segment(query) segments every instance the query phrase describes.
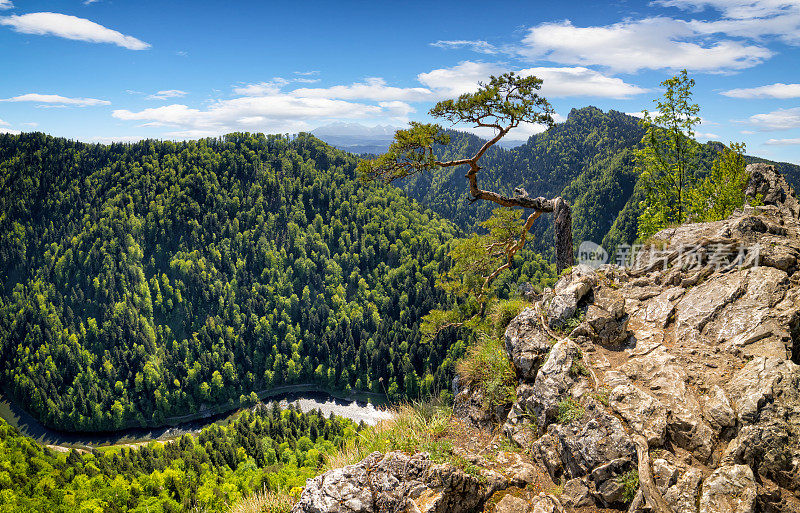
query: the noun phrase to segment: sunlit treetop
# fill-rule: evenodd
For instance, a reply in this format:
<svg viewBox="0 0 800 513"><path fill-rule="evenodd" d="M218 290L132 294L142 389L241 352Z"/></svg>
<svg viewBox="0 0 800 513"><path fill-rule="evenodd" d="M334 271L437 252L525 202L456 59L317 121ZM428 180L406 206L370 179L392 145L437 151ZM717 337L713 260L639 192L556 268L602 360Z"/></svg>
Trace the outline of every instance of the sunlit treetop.
<svg viewBox="0 0 800 513"><path fill-rule="evenodd" d="M523 123L543 124L549 127L554 124L552 107L546 99L538 94L543 81L535 76L521 77L511 72L498 77L492 76L488 83L480 83L477 92L463 94L457 98L439 102L430 111L431 116L448 121L452 125L469 124L476 128L491 128L497 131L495 136L484 144L473 157L441 162L434 153L434 144L446 145L450 140L440 125L412 122L409 128L397 131L393 142L386 153L372 160L362 160L359 165L360 176L366 179L382 179L387 182L439 167L470 165L469 177L472 186L474 176L480 169L477 163L484 153L511 130ZM509 204L492 197L480 197L487 192L479 190L476 186L472 189L474 199L487 199L508 206L536 207L535 205Z"/></svg>

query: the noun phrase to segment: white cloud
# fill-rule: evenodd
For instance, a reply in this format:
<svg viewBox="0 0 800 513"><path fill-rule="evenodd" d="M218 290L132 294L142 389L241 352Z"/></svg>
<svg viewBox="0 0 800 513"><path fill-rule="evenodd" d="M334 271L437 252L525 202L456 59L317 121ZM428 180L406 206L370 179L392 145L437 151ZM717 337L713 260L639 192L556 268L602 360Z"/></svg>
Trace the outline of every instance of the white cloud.
<svg viewBox="0 0 800 513"><path fill-rule="evenodd" d="M768 98L781 99L800 98L800 84L792 84L777 83L773 84L752 88L742 88L734 89L722 92L721 94L729 97L745 99Z"/></svg>
<svg viewBox="0 0 800 513"><path fill-rule="evenodd" d="M479 62L465 61L457 65L449 68L436 69L429 72L419 74L417 78L424 85L436 91L442 97L451 97L475 91L479 81L487 81L490 75L498 75L508 70L496 64Z"/></svg>
<svg viewBox="0 0 800 513"><path fill-rule="evenodd" d="M791 44L800 44L798 33L800 29L800 3L795 0L656 0L654 4L698 12L708 8L714 9L722 14L722 18L714 21L704 21L692 20L691 23L701 34L724 33L730 36L750 38L761 38L765 36L776 36L785 42Z"/></svg>
<svg viewBox="0 0 800 513"><path fill-rule="evenodd" d="M146 99L157 100L163 100L186 96L187 92L180 90L172 89L174 90L165 90L159 91L150 95L146 97Z"/></svg>
<svg viewBox="0 0 800 513"><path fill-rule="evenodd" d="M5 99L0 99L0 102L35 102L53 107L74 106L80 107L104 105L110 105L111 101L91 98L71 98L58 95L31 93Z"/></svg>
<svg viewBox="0 0 800 513"><path fill-rule="evenodd" d="M447 49L457 49L465 47L479 53L490 54L494 54L498 53L498 49L493 45L483 40L440 40L434 43L430 43L431 46Z"/></svg>
<svg viewBox="0 0 800 513"><path fill-rule="evenodd" d="M695 138L702 140L719 140L720 136L714 133L698 132L695 133Z"/></svg>
<svg viewBox="0 0 800 513"><path fill-rule="evenodd" d="M0 18L0 25L10 26L19 33L41 35L51 35L68 39L99 43L109 43L133 50L143 50L149 48L149 44L136 38L105 27L86 19L64 14L49 12L40 12L20 15L14 15Z"/></svg>
<svg viewBox="0 0 800 513"><path fill-rule="evenodd" d="M385 102L379 102L379 106L386 110L387 114L397 121L407 122L409 114L416 112L416 109L407 103L400 101L389 101Z"/></svg>
<svg viewBox="0 0 800 513"><path fill-rule="evenodd" d="M521 70L517 73L523 76L535 75L543 80L542 89L542 94L547 97L589 96L620 99L626 99L632 96L648 92L648 90L625 82L621 79L606 76L596 71L583 67L563 67L559 68L547 67L536 67Z"/></svg>
<svg viewBox="0 0 800 513"><path fill-rule="evenodd" d="M547 97L592 96L622 99L647 92L648 90L625 82L621 79L607 76L599 72L583 67L536 67L516 71L521 76L535 75L543 80L542 94ZM497 64L466 61L454 67L438 69L418 75L418 79L437 93L437 97L451 97L476 90L479 82L486 82L491 75L497 75L509 70Z"/></svg>
<svg viewBox="0 0 800 513"><path fill-rule="evenodd" d="M727 71L747 68L757 65L772 56L772 52L764 47L732 40L707 41L706 36L714 31L709 27L667 17L653 17L640 20L628 20L604 26L576 27L569 20L552 23L543 23L530 29L518 51L524 57L537 60L544 59L562 63L578 65L599 65L626 72L634 72L643 69L678 69L685 68L697 71Z"/></svg>
<svg viewBox="0 0 800 513"><path fill-rule="evenodd" d="M10 126L10 123L7 122L1 119L0 120L0 126Z"/></svg>
<svg viewBox="0 0 800 513"><path fill-rule="evenodd" d="M16 135L20 134L20 131L7 128L4 128L0 127L0 134L5 133L5 134Z"/></svg>
<svg viewBox="0 0 800 513"><path fill-rule="evenodd" d="M85 5L90 5L98 2L102 0L84 0L83 3Z"/></svg>
<svg viewBox="0 0 800 513"><path fill-rule="evenodd" d="M278 94L283 86L289 83L289 81L280 77L276 77L268 82L262 82L240 86L234 88L234 93L245 96L258 96Z"/></svg>
<svg viewBox="0 0 800 513"><path fill-rule="evenodd" d="M14 8L14 4L9 0L0 0L0 10L5 10Z"/></svg>
<svg viewBox="0 0 800 513"><path fill-rule="evenodd" d="M769 131L776 130L785 130L800 127L800 107L785 109L780 109L767 113L754 115L749 118L750 123L759 127L763 130Z"/></svg>
<svg viewBox="0 0 800 513"><path fill-rule="evenodd" d="M133 121L144 121L150 126L176 126L182 131L170 133L181 137L191 134L213 135L241 128L249 129L258 128L274 133L278 128L282 131L289 127L307 128L305 121L315 119L346 119L377 117L385 114L384 108L378 106L321 98L297 98L282 94L273 95L254 97L248 96L214 102L209 108L202 110L178 104L146 109L138 112L127 110L114 110L112 116L118 119Z"/></svg>
<svg viewBox="0 0 800 513"><path fill-rule="evenodd" d="M403 88L388 86L383 78L371 77L362 82L349 85L339 85L326 88L301 88L290 91L293 96L308 98L330 98L348 100L362 99L376 101L428 101L434 99L432 91L425 88Z"/></svg>
<svg viewBox="0 0 800 513"><path fill-rule="evenodd" d="M36 122L24 122L26 123L22 123L22 125L27 126L34 128L38 126L39 124Z"/></svg>
<svg viewBox="0 0 800 513"><path fill-rule="evenodd" d="M770 139L763 144L770 145L780 146L785 145L800 145L800 138L788 138L786 139Z"/></svg>

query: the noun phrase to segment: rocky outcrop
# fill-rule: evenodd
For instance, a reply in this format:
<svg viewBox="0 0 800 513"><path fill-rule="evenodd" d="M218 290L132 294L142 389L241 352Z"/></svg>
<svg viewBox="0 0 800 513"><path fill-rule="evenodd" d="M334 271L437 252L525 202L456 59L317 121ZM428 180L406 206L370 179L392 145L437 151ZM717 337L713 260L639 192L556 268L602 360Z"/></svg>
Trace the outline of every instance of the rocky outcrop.
<svg viewBox="0 0 800 513"><path fill-rule="evenodd" d="M606 265L596 269L575 266L554 285L510 323L505 334L505 349L518 377L515 402L501 429L564 488L560 497L544 494L494 496L493 511L553 512L592 507L671 513L800 512L800 273L800 204L783 178L770 165L749 165L748 194L759 197L761 206L745 206L723 221L685 225L658 232L627 268ZM327 472L309 482L294 511L372 512L377 511L478 511L491 494L508 487L523 488L536 472L519 454L501 453L493 460L504 473L482 469L479 477L450 465L434 464L424 455L373 454L359 464ZM477 394L458 390L456 412L476 424L495 425L506 413L473 414Z"/></svg>
<svg viewBox="0 0 800 513"><path fill-rule="evenodd" d="M369 513L407 511L435 513L475 511L492 493L507 486L507 481L500 475L492 473L480 477L466 473L451 465L433 463L424 452L411 456L398 452L392 452L387 454L374 453L358 463L329 471L309 480L298 501L292 509L292 513Z"/></svg>
<svg viewBox="0 0 800 513"><path fill-rule="evenodd" d="M646 506L664 512L800 511L800 289L800 204L784 179L770 165L749 165L748 195L759 197L762 206L746 206L724 221L686 225L662 231L637 256L632 267L573 268L531 308L511 323L506 335L506 348L520 379L517 398L503 431L541 462L555 481L565 482L562 503L571 509L591 502L602 507L622 507L622 476L641 465L633 444L643 442L648 461L644 477L659 500Z"/></svg>

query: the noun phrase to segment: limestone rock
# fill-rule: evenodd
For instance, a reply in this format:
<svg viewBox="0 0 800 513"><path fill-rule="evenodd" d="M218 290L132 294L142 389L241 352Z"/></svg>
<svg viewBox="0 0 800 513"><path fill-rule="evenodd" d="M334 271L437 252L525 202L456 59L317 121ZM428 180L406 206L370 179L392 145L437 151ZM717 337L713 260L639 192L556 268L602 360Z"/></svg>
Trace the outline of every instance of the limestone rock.
<svg viewBox="0 0 800 513"><path fill-rule="evenodd" d="M733 465L717 468L703 483L700 504L700 513L754 513L756 504L756 484L752 470L747 465Z"/></svg>
<svg viewBox="0 0 800 513"><path fill-rule="evenodd" d="M540 366L554 342L541 325L540 316L536 308L527 308L511 321L505 332L505 349L513 365L518 377L523 380L533 381Z"/></svg>
<svg viewBox="0 0 800 513"><path fill-rule="evenodd" d="M415 511L431 513L460 512L472 512L503 484L468 474L450 465L434 464L424 452L410 457L398 451L384 455L375 452L357 464L331 470L307 481L305 489L292 509L293 513L367 513L391 511Z"/></svg>
<svg viewBox="0 0 800 513"><path fill-rule="evenodd" d="M702 409L695 393L687 384L688 377L685 369L674 362L674 357L662 350L632 359L620 368L630 379L640 381L649 387L650 391L664 406L668 412L667 425L667 433L674 444L691 452L702 461L707 461L711 456L713 448L714 431L703 418Z"/></svg>
<svg viewBox="0 0 800 513"><path fill-rule="evenodd" d="M609 394L609 402L613 409L622 416L633 429L647 438L648 442L651 446L660 446L664 444L667 422L667 413L660 401L633 385L617 385Z"/></svg>
<svg viewBox="0 0 800 513"><path fill-rule="evenodd" d="M525 411L530 412L536 419L539 429L543 429L556 418L558 411L558 403L567 397L579 397L588 390L588 385L580 347L569 339L563 339L553 346L544 363L537 374L532 388L519 388L517 392L518 401Z"/></svg>
<svg viewBox="0 0 800 513"><path fill-rule="evenodd" d="M769 401L773 400L773 387L776 381L780 379L783 362L776 358L758 357L747 363L735 376L728 387L739 421L745 424L751 424L757 421L759 410Z"/></svg>
<svg viewBox="0 0 800 513"><path fill-rule="evenodd" d="M600 289L595 295L593 304L588 305L585 316L580 328L581 333L602 345L613 348L619 348L627 341L629 333L627 329L629 317L625 310L625 299L617 292L610 289Z"/></svg>
<svg viewBox="0 0 800 513"><path fill-rule="evenodd" d="M574 268L571 274L558 281L554 289L553 296L547 305L546 314L547 321L551 328L558 328L575 315L580 301L591 291L596 282L597 277L592 270L579 266Z"/></svg>
<svg viewBox="0 0 800 513"><path fill-rule="evenodd" d="M689 467L677 480L675 484L670 487L664 495L664 499L673 509L675 513L697 513L697 503L699 492L699 488L702 481L702 472L698 469L694 467Z"/></svg>
<svg viewBox="0 0 800 513"><path fill-rule="evenodd" d="M747 166L747 170L749 177L747 187L745 192L747 196L753 197L760 196L764 205L776 205L787 209L790 213L796 217L800 214L800 205L792 189L781 174L776 171L774 166L762 163L755 163Z"/></svg>
<svg viewBox="0 0 800 513"><path fill-rule="evenodd" d="M717 431L735 426L736 424L736 415L723 389L718 385L714 385L711 390L710 394L705 398L703 408L703 414L705 418L711 426L715 427Z"/></svg>
<svg viewBox="0 0 800 513"><path fill-rule="evenodd" d="M460 418L467 420L475 426L482 429L491 430L498 424L506 420L509 410L507 406L501 404L493 408L485 398L483 392L480 387L475 386L468 388L464 388L457 393L454 399L453 410L455 415Z"/></svg>
<svg viewBox="0 0 800 513"><path fill-rule="evenodd" d="M496 513L532 513L533 508L531 504L523 499L509 494L504 496L496 505L494 511Z"/></svg>
<svg viewBox="0 0 800 513"><path fill-rule="evenodd" d="M533 506L532 513L564 513L564 508L558 499L551 494L540 493L531 500Z"/></svg>
<svg viewBox="0 0 800 513"><path fill-rule="evenodd" d="M575 419L566 424L551 424L546 434L534 443L533 452L542 458L553 479L557 480L563 475L566 479L583 477L591 474L591 479L598 491L606 481L622 473L629 468L635 457L635 447L628 437L620 420L610 414L597 402L592 399L588 399L583 416Z"/></svg>
<svg viewBox="0 0 800 513"><path fill-rule="evenodd" d="M668 488L676 484L679 472L677 467L664 458L657 458L652 461L652 471L655 482L662 494L665 493Z"/></svg>
<svg viewBox="0 0 800 513"><path fill-rule="evenodd" d="M564 507L571 508L575 508L593 505L593 501L589 492L589 489L581 478L574 478L564 482L563 491L560 497L560 501Z"/></svg>

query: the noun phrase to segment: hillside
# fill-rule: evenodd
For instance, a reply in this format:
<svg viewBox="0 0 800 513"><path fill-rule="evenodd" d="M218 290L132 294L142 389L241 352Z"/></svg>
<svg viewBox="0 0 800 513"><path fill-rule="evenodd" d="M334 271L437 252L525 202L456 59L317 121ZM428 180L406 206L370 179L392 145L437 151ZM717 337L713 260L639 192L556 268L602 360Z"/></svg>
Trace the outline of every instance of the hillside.
<svg viewBox="0 0 800 513"><path fill-rule="evenodd" d="M650 246L628 266L574 267L509 323L496 353L512 370L514 392L500 404L485 400L495 381L490 374L468 381L470 370L460 376L455 404L444 420L421 410L408 439L391 442L387 432L373 436L386 444L371 443L351 465L331 470L309 481L292 512L380 512L387 503L392 511L519 512L573 513L599 511L678 513L800 512L800 342L798 338L800 291L796 275L800 266L800 203L787 183L770 165L748 165L747 196L763 198L763 205L737 210L730 218L714 222L686 224L657 232ZM368 432L358 440L373 441Z"/></svg>
<svg viewBox="0 0 800 513"><path fill-rule="evenodd" d="M511 195L515 187L522 187L532 196L555 197L560 195L569 201L573 209L573 240L576 246L586 239L601 244L611 251L619 243L632 243L636 236L638 205L643 198L638 182L633 152L639 145L644 132L637 118L612 110L605 112L593 107L571 110L566 121L545 132L533 136L523 145L510 149L492 147L481 160L482 170L480 180L483 188ZM410 196L466 230L473 230L478 222L488 217L493 206L484 202L470 203L468 189L462 168L448 168L437 172L434 176L424 175L414 177L400 185ZM483 143L480 138L466 133L450 131L451 144L441 152L441 160L447 160L474 154ZM536 251L548 255L552 253L552 226L548 215L535 222L532 232L535 236L533 246ZM697 172L700 177L707 173L720 146L718 142L701 145ZM748 157L748 162L773 163L792 185L800 185L800 166Z"/></svg>
<svg viewBox="0 0 800 513"><path fill-rule="evenodd" d="M253 402L255 393L281 384L313 382L337 390L359 389L388 394L392 398L449 389L453 359L446 336L432 343L420 340L419 318L446 299L433 285L456 228L410 201L394 188L366 188L354 178L355 158L305 134L295 138L241 134L184 143L146 141L131 145L91 145L36 134L0 135L0 329L0 362L4 389L47 425L69 430L108 430L133 425L151 425L210 406L235 407Z"/></svg>

